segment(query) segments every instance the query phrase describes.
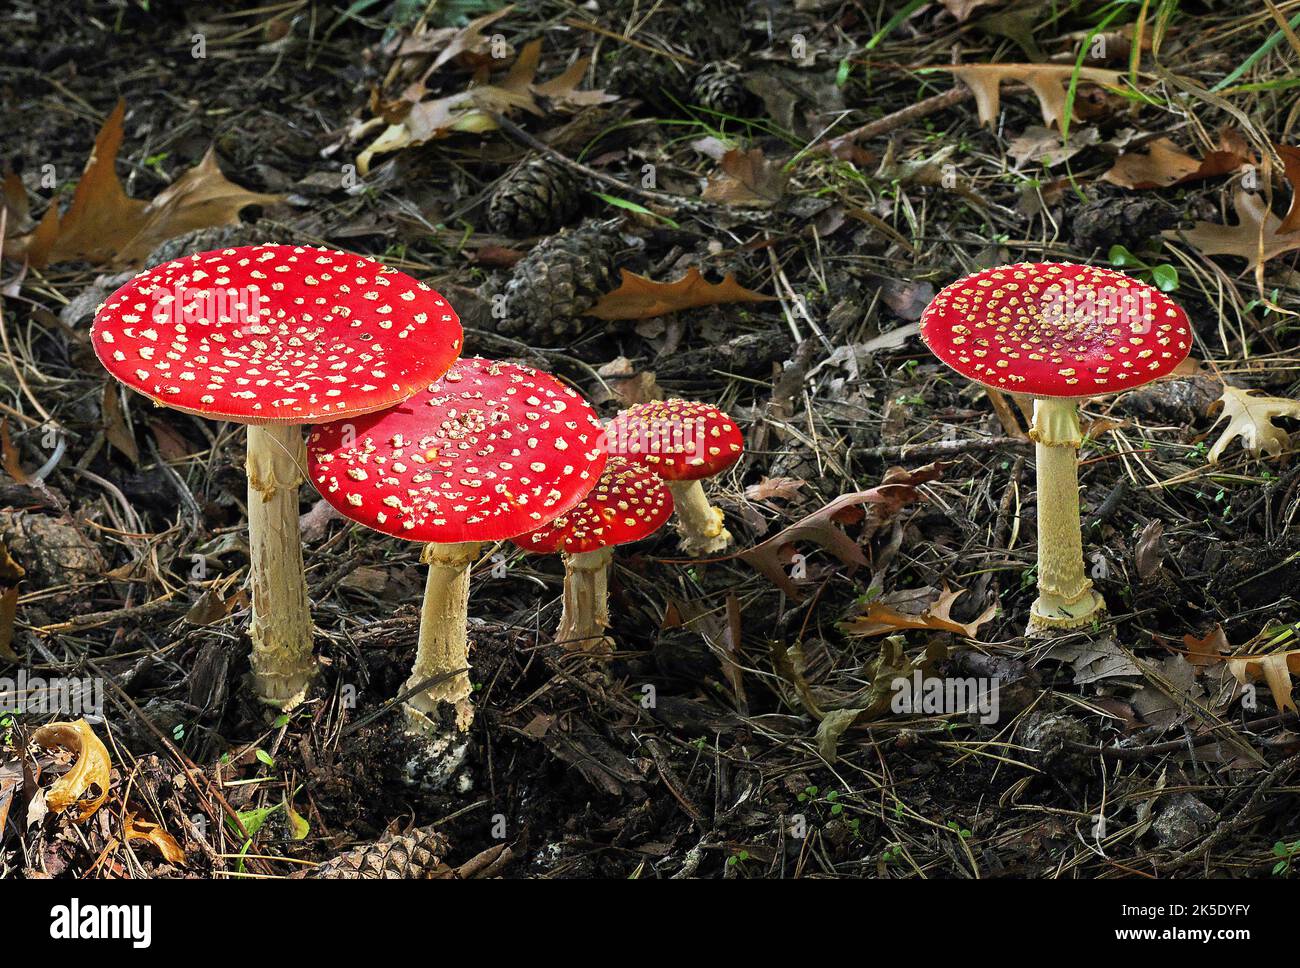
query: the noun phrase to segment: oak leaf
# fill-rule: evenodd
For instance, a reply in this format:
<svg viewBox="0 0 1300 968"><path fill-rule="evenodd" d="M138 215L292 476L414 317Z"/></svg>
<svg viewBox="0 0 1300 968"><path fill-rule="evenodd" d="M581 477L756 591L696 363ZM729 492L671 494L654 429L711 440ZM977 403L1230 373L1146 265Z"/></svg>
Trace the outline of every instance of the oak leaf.
<svg viewBox="0 0 1300 968"><path fill-rule="evenodd" d="M775 298L746 289L738 284L733 274L728 273L720 283L714 284L706 281L697 267L691 267L683 278L671 283L660 283L622 269L622 282L618 289L603 295L587 314L606 320L643 319L703 306L739 302L758 302L771 300Z"/></svg>
<svg viewBox="0 0 1300 968"><path fill-rule="evenodd" d="M781 199L789 180L789 175L782 165L768 160L760 147L746 152L736 149L728 150L720 160L720 170L709 177L702 194L704 200L732 205L738 207L771 207Z"/></svg>
<svg viewBox="0 0 1300 968"><path fill-rule="evenodd" d="M799 491L807 482L803 480L789 477L764 477L759 483L745 487L745 497L750 500L757 501L764 500L770 501L795 499Z"/></svg>
<svg viewBox="0 0 1300 968"><path fill-rule="evenodd" d="M1180 149L1169 138L1160 138L1147 145L1145 151L1125 152L1118 157L1112 167L1102 176L1103 180L1127 189L1150 189L1163 188L1232 173L1244 166L1254 165L1256 158L1239 134L1229 131L1221 135L1219 148L1209 152L1199 161Z"/></svg>
<svg viewBox="0 0 1300 968"><path fill-rule="evenodd" d="M981 124L994 126L1000 109L1000 85L1004 82L1024 83L1037 96L1045 125L1064 126L1067 102L1067 87L1076 69L1071 65L1037 64L971 64L930 68L951 72L971 90L975 99ZM1119 89L1123 72L1081 66L1078 70L1079 82Z"/></svg>
<svg viewBox="0 0 1300 968"><path fill-rule="evenodd" d="M974 638L980 626L993 619L997 610L996 604L992 604L971 622L961 623L952 618L950 612L957 599L965 593L964 589L949 590L946 586L936 598L932 588L913 590L895 597L893 601L879 601L869 604L867 613L842 623L841 628L846 634L863 637L872 637L910 629L924 629L950 632Z"/></svg>
<svg viewBox="0 0 1300 968"><path fill-rule="evenodd" d="M906 505L922 498L917 485L939 478L946 464L935 463L911 472L896 473L886 477L888 482L871 489L843 495L790 525L776 535L741 553L739 557L763 574L795 602L802 601L802 593L786 570L800 542L810 542L825 550L850 568L862 567L867 561L858 542L839 527L864 519L863 505L871 505L874 513L865 530L871 534Z"/></svg>
<svg viewBox="0 0 1300 968"><path fill-rule="evenodd" d="M46 793L45 799L49 809L56 813L61 813L73 805L77 806L77 821L84 821L94 814L107 799L110 786L111 761L106 748L84 719L51 723L34 730L30 741L47 750L60 745L78 755L71 769L60 777ZM93 786L98 788L98 793L92 793L91 798L82 802L81 797L91 791Z"/></svg>
<svg viewBox="0 0 1300 968"><path fill-rule="evenodd" d="M1262 680L1266 682L1278 709L1299 713L1292 691L1291 674L1300 675L1300 648L1266 655L1239 656L1225 658L1228 669L1241 684Z"/></svg>
<svg viewBox="0 0 1300 968"><path fill-rule="evenodd" d="M125 824L125 838L128 842L141 840L149 842L157 849L165 861L172 864L182 864L185 859L184 851L173 837L158 824L141 818L134 814L130 814Z"/></svg>
<svg viewBox="0 0 1300 968"><path fill-rule="evenodd" d="M403 118L395 119L357 156L358 173L366 175L375 156L447 137L456 133L487 133L500 127L495 117L522 111L536 115L545 114L538 98L555 108L574 108L616 100L617 96L598 90L578 90L591 58L579 58L557 77L542 83L536 81L542 46L541 39L525 44L503 78L495 83L478 83L461 92L429 100L422 100L428 75L406 93L405 98L409 105ZM387 113L382 117L375 117L355 130L352 137L361 137L388 118Z"/></svg>
<svg viewBox="0 0 1300 968"><path fill-rule="evenodd" d="M1222 626L1217 624L1201 638L1190 634L1184 635L1183 642L1187 650L1185 658L1192 666L1201 667L1212 666L1224 661L1227 653L1232 650Z"/></svg>
<svg viewBox="0 0 1300 968"><path fill-rule="evenodd" d="M1300 418L1300 401L1275 397L1253 396L1256 391L1241 389L1225 385L1218 403L1223 407L1214 427L1227 418L1228 424L1207 455L1209 463L1215 463L1233 439L1240 437L1244 448L1254 457L1259 457L1262 452L1275 457L1282 453L1290 443L1288 434L1273 424L1272 420L1279 417Z"/></svg>
<svg viewBox="0 0 1300 968"><path fill-rule="evenodd" d="M1235 226L1199 221L1190 230L1166 230L1161 234L1167 238L1176 238L1180 236L1204 255L1232 255L1245 259L1249 269L1255 269L1263 263L1286 252L1300 248L1300 232L1283 237L1280 233L1281 220L1268 209L1264 200L1257 194L1238 191L1234 197L1234 207L1240 222Z"/></svg>
<svg viewBox="0 0 1300 968"><path fill-rule="evenodd" d="M1293 191L1289 208L1277 230L1278 234L1285 234L1300 229L1300 147L1293 146L1275 145L1275 149L1284 164L1284 176Z"/></svg>
<svg viewBox="0 0 1300 968"><path fill-rule="evenodd" d="M197 166L184 174L150 202L128 197L115 171L115 161L124 136L125 101L120 100L100 131L67 211L61 215L53 201L35 229L6 247L6 254L24 258L37 267L64 261L82 260L101 265L141 265L155 245L191 230L237 223L240 210L249 205L269 205L280 201L282 196L253 193L227 180L218 167L212 148Z"/></svg>

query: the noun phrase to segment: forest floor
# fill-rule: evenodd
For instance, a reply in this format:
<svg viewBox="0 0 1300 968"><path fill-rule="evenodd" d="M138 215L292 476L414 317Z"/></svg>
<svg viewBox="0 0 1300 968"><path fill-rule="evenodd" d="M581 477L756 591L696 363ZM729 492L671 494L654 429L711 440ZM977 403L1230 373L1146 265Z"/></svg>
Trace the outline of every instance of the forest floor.
<svg viewBox="0 0 1300 968"><path fill-rule="evenodd" d="M0 112L8 234L16 252L51 204L68 208L101 127L125 99L114 170L130 199L153 200L214 151L226 179L271 199L242 209L243 225L214 232L194 191L143 215L112 199L111 177L84 191L96 215L71 258L3 262L1 535L14 564L0 566L0 676L102 681L103 709L90 723L112 761L105 802L82 822L44 796L71 757L29 746L33 728L65 716L28 710L0 719L0 877L284 877L389 834L436 826L448 861L514 877L1288 877L1300 852L1300 747L1288 668L1300 671L1300 466L1283 431L1297 429L1300 233L1280 224L1300 172L1292 47L1268 11L1230 3L768 2L522 2L501 13L493 2L331 4L294 0L242 5L13 0L1 15ZM172 255L242 239L332 245L372 256L431 283L459 309L470 354L522 360L568 380L609 416L628 403L664 395L706 400L734 415L747 437L744 459L708 487L738 541L733 553L700 563L682 558L669 531L618 551L611 608L617 653L607 666L553 645L562 571L557 560L494 547L475 570L471 601L475 719L467 768L454 789L422 790L403 775L412 754L392 704L412 661L423 580L418 547L339 520L303 485L304 545L323 682L306 706L276 717L249 699L242 429L162 409L121 390L96 362L87 333L96 304L174 234ZM1114 263L1169 290L1194 322L1193 361L1166 381L1085 403L1081 470L1085 557L1111 613L1082 631L1047 641L1024 636L1036 578L1034 456L1022 418L940 364L917 338L919 314L935 291L970 271L1012 261ZM769 298L696 305L672 289L654 314L606 321L586 312L619 282L615 268L668 284L695 269ZM542 154L570 177L571 208L526 185L510 201L538 218L541 231L493 229L489 201L519 161ZM914 672L974 684L997 709L893 709L889 684ZM1278 399L1237 420L1219 452L1215 403L1232 387ZM899 500L837 499L892 482ZM1004 65L957 79L951 64Z"/></svg>

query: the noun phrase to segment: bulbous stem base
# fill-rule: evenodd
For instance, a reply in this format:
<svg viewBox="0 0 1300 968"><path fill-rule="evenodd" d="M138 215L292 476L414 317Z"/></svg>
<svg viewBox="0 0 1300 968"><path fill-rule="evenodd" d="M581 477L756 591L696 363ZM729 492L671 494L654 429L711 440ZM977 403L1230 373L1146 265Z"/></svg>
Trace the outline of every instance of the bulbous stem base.
<svg viewBox="0 0 1300 968"><path fill-rule="evenodd" d="M699 480L689 481L665 481L674 499L676 528L679 535L679 546L684 553L694 558L723 553L732 543L733 538L726 528L722 512L710 504Z"/></svg>
<svg viewBox="0 0 1300 968"><path fill-rule="evenodd" d="M408 731L428 735L444 731L449 726L461 732L467 731L473 720L473 709L470 700L472 686L468 673L468 603L471 566L478 556L480 545L477 541L447 544L428 543L421 558L429 566L422 608L417 654L411 675L404 688L411 689L432 678L450 673L450 677L409 697L404 704Z"/></svg>

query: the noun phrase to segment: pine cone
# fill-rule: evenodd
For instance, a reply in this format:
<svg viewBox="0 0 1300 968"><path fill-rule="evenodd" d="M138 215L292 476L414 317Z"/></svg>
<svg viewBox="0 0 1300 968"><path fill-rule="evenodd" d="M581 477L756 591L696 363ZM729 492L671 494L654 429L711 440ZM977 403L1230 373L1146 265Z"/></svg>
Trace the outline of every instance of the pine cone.
<svg viewBox="0 0 1300 968"><path fill-rule="evenodd" d="M691 93L693 103L710 111L725 115L738 116L743 114L748 102L748 96L738 64L727 61L718 61L706 65L695 78Z"/></svg>
<svg viewBox="0 0 1300 968"><path fill-rule="evenodd" d="M679 115L683 105L691 102L690 81L679 65L665 58L626 53L613 68L604 86L617 92L625 98L641 100L660 116L673 117Z"/></svg>
<svg viewBox="0 0 1300 968"><path fill-rule="evenodd" d="M263 223L241 223L235 225L221 226L194 230L160 243L150 253L146 261L148 266L156 266L190 254L230 247L269 243L277 240L271 227Z"/></svg>
<svg viewBox="0 0 1300 968"><path fill-rule="evenodd" d="M312 870L305 877L313 879L435 879L449 877L453 871L442 860L448 850L447 839L430 827L413 829L405 835L389 835L374 843L360 846L335 857Z"/></svg>
<svg viewBox="0 0 1300 968"><path fill-rule="evenodd" d="M515 238L548 234L561 228L578 213L582 200L582 182L570 169L547 155L538 155L523 160L499 182L491 196L488 207L488 224L494 232Z"/></svg>
<svg viewBox="0 0 1300 968"><path fill-rule="evenodd" d="M584 327L582 315L603 294L615 288L617 251L622 246L616 231L617 220L585 222L575 229L562 231L538 244L515 267L511 278L504 288L504 316L496 321L497 332L507 335L525 333L538 345L551 345L558 339L578 334Z"/></svg>

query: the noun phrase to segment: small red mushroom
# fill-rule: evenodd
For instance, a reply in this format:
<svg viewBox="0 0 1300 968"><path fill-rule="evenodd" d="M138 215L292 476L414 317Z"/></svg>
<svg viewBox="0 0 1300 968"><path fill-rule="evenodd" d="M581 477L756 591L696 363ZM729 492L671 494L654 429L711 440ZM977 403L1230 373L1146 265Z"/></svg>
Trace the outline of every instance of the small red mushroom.
<svg viewBox="0 0 1300 968"><path fill-rule="evenodd" d="M640 540L656 532L673 514L673 499L664 482L652 472L621 457L611 455L596 486L579 505L541 529L513 539L515 544L529 553L561 553L565 568L562 613L555 640L569 649L596 653L613 651L613 642L604 634L610 623L608 608L608 573L615 546Z"/></svg>
<svg viewBox="0 0 1300 968"><path fill-rule="evenodd" d="M681 549L688 555L699 556L720 553L732 543L732 535L726 530L722 511L711 506L700 482L725 471L737 462L743 453L744 440L733 419L716 407L703 403L671 399L637 404L618 413L607 428L611 453L621 454L647 467L665 481L674 498Z"/></svg>
<svg viewBox="0 0 1300 968"><path fill-rule="evenodd" d="M962 375L987 387L1035 397L1032 437L1036 444L1039 562L1039 595L1031 610L1029 634L1041 635L1089 624L1106 606L1084 573L1078 490L1077 449L1081 442L1078 400L1131 389L1168 374L1189 354L1193 335L1185 312L1164 293L1118 272L1074 264L1024 263L984 270L953 283L936 295L921 317L921 336L934 355Z"/></svg>
<svg viewBox="0 0 1300 968"><path fill-rule="evenodd" d="M456 314L441 295L416 279L366 258L335 250L291 245L254 245L198 253L148 269L119 288L98 309L90 336L97 356L113 377L163 407L247 425L247 451L252 660L255 687L262 701L285 709L300 702L316 671L298 522L298 492L304 461L301 425L341 419L393 406L443 374L460 353L463 332Z"/></svg>
<svg viewBox="0 0 1300 968"><path fill-rule="evenodd" d="M396 407L344 424L336 422L312 428L307 445L310 476L324 498L347 518L386 534L426 543L422 558L429 566L415 663L406 690L435 682L406 699L407 723L413 732L443 736L467 730L473 718L468 662L467 617L470 571L483 543L507 539L542 527L578 504L593 488L606 461L602 428L588 401L550 375L508 362L463 357L438 381Z"/></svg>

